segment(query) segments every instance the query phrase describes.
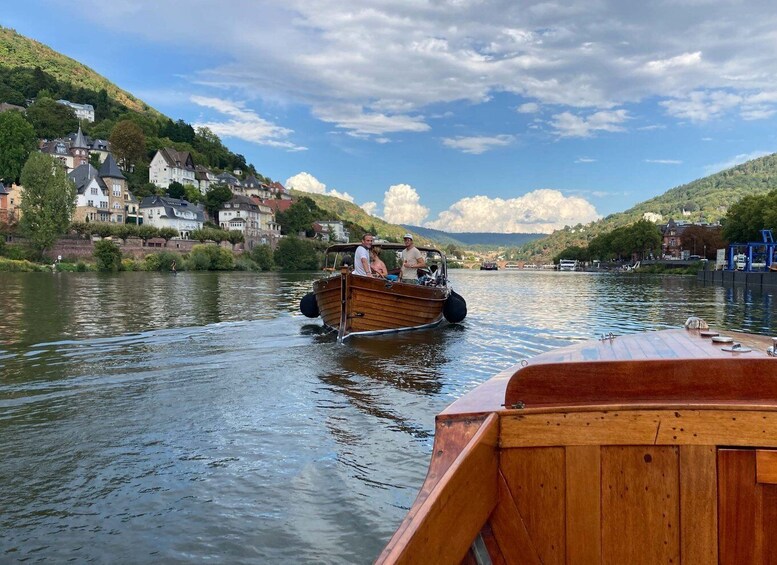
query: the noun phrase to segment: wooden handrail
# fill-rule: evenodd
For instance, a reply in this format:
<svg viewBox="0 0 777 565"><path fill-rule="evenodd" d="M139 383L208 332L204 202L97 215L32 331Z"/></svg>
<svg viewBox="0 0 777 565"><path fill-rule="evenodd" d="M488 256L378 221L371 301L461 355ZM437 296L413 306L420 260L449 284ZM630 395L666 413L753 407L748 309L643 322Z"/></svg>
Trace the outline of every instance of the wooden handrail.
<svg viewBox="0 0 777 565"><path fill-rule="evenodd" d="M424 488L400 527L377 560L377 564L460 563L495 507L498 499L498 460L497 445L499 425L498 414L490 414L439 479L430 471L430 478L436 482L427 495Z"/></svg>

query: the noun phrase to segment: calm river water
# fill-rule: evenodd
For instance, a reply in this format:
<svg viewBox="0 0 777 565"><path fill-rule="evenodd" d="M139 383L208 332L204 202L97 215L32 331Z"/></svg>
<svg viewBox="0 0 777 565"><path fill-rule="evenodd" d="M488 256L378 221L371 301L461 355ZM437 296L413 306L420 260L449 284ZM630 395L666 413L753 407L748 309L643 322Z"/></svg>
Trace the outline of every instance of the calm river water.
<svg viewBox="0 0 777 565"><path fill-rule="evenodd" d="M773 294L698 284L694 278L582 273L452 271L453 287L468 300L469 315L463 324L390 337L357 338L341 346L319 324L298 314L298 304L316 275L218 273L24 274L0 274L0 561L130 563L369 563L377 556L411 504L424 478L432 446L434 416L445 406L498 371L542 351L610 332L617 334L679 326L690 315L700 315L716 328L776 334Z"/></svg>

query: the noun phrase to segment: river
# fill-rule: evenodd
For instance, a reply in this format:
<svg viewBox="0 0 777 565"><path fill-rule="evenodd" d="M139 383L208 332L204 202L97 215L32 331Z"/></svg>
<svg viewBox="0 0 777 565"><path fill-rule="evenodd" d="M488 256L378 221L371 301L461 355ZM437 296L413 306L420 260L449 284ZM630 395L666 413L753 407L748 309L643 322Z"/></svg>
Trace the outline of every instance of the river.
<svg viewBox="0 0 777 565"><path fill-rule="evenodd" d="M425 475L433 442L434 416L445 406L497 372L535 354L584 339L678 326L690 315L702 316L715 328L777 335L772 293L701 285L689 277L582 273L451 271L452 286L467 299L469 314L464 323L426 331L353 340L342 346L315 321L299 315L298 304L316 275L263 273L120 273L0 274L0 562L195 563L371 563L409 509Z"/></svg>

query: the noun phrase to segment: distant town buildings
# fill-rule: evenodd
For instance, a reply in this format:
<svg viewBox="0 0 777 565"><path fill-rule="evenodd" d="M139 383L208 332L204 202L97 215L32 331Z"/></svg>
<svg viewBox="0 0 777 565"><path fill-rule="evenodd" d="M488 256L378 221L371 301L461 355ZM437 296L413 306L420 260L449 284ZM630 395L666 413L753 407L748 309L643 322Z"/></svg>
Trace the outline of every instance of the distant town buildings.
<svg viewBox="0 0 777 565"><path fill-rule="evenodd" d="M245 249L250 249L260 244L273 244L280 236L280 227L274 220L273 210L264 205L257 199L241 195L235 195L231 200L225 203L219 211L219 228L229 231L238 231L244 235Z"/></svg>
<svg viewBox="0 0 777 565"><path fill-rule="evenodd" d="M172 148L164 148L157 151L152 160L149 166L149 178L150 182L162 188L168 188L172 182L177 182L183 185L189 184L194 186L198 186L195 165L190 153L176 150Z"/></svg>
<svg viewBox="0 0 777 565"><path fill-rule="evenodd" d="M95 112L94 107L90 104L81 104L68 101L69 100L59 99L58 103L69 107L73 109L77 118L80 120L84 120L90 122L94 122L95 118Z"/></svg>
<svg viewBox="0 0 777 565"><path fill-rule="evenodd" d="M109 155L98 171L90 163L82 163L67 175L75 183L77 194L74 221L83 222L126 223L128 219L137 221L137 203L129 191L126 179L120 170L113 156Z"/></svg>
<svg viewBox="0 0 777 565"><path fill-rule="evenodd" d="M182 239L189 239L192 232L203 228L204 220L204 212L202 208L187 201L154 195L144 198L140 203L140 212L143 219L143 223L160 228L169 227L176 229Z"/></svg>
<svg viewBox="0 0 777 565"><path fill-rule="evenodd" d="M321 239L323 241L348 243L350 235L341 221L325 220L317 221L312 226L317 238Z"/></svg>

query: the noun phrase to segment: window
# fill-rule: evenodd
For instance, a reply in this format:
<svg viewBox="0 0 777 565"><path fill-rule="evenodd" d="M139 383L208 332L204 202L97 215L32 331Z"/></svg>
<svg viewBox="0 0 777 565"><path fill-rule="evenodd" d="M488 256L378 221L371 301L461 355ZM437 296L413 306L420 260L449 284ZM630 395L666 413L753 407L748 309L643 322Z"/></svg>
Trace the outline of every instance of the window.
<svg viewBox="0 0 777 565"><path fill-rule="evenodd" d="M89 207L93 207L94 205L94 204L93 200L88 200L87 204Z"/></svg>
<svg viewBox="0 0 777 565"><path fill-rule="evenodd" d="M121 209L121 204L117 202L118 203L114 203L113 208L116 209Z"/></svg>
<svg viewBox="0 0 777 565"><path fill-rule="evenodd" d="M122 196L121 195L121 185L118 183L114 183L113 186L113 196L118 197Z"/></svg>
<svg viewBox="0 0 777 565"><path fill-rule="evenodd" d="M116 216L117 222L118 223L123 223L123 215L120 214Z"/></svg>
<svg viewBox="0 0 777 565"><path fill-rule="evenodd" d="M93 195L97 195L98 193L98 189L96 187L92 187L91 190L91 194Z"/></svg>

